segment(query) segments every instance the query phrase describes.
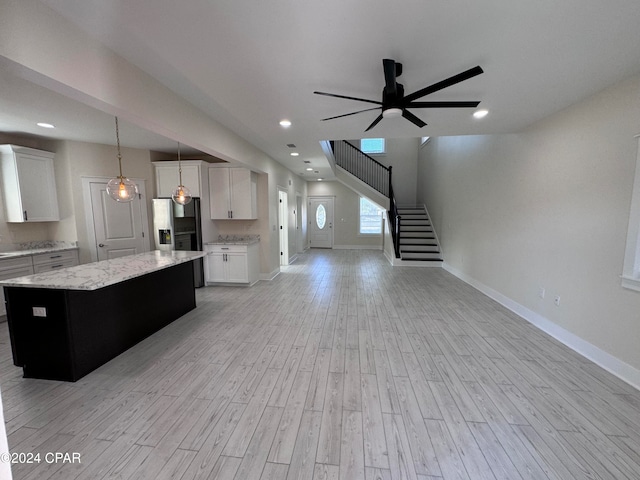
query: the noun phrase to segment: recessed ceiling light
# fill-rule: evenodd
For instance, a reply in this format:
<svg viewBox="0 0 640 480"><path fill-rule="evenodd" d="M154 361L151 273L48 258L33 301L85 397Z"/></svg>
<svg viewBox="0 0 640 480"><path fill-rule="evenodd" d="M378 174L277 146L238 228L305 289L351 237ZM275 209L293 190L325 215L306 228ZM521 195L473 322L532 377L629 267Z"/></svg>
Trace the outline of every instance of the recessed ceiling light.
<svg viewBox="0 0 640 480"><path fill-rule="evenodd" d="M294 156L299 156L299 153L297 152L291 152L290 155L296 157Z"/></svg>
<svg viewBox="0 0 640 480"><path fill-rule="evenodd" d="M313 168L309 167L310 168L306 168L306 171L313 171Z"/></svg>
<svg viewBox="0 0 640 480"><path fill-rule="evenodd" d="M36 125L39 126L43 128L47 128L52 129L56 127L50 123L40 122Z"/></svg>
<svg viewBox="0 0 640 480"><path fill-rule="evenodd" d="M286 128L291 126L292 122L286 119L284 119L279 122L279 123L281 126Z"/></svg>
<svg viewBox="0 0 640 480"><path fill-rule="evenodd" d="M322 178L318 178L317 181L322 181L323 179Z"/></svg>
<svg viewBox="0 0 640 480"><path fill-rule="evenodd" d="M474 112L473 115L474 118L479 119L483 118L488 115L489 111L485 109L481 109Z"/></svg>

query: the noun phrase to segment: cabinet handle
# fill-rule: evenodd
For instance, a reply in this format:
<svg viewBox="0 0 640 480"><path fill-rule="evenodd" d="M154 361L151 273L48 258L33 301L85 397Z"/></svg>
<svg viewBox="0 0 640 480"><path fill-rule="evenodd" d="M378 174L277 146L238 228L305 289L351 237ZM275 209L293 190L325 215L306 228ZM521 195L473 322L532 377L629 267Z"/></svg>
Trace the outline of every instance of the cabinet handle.
<svg viewBox="0 0 640 480"><path fill-rule="evenodd" d="M28 219L27 210L24 210L23 214L24 216L24 220L27 221Z"/></svg>
<svg viewBox="0 0 640 480"><path fill-rule="evenodd" d="M58 264L56 265L52 265L51 268L53 269L60 268L64 266L63 264Z"/></svg>
<svg viewBox="0 0 640 480"><path fill-rule="evenodd" d="M63 256L61 255L56 255L48 257L51 259L60 258Z"/></svg>
<svg viewBox="0 0 640 480"><path fill-rule="evenodd" d="M231 211L230 214L230 218L233 218L233 211Z"/></svg>
<svg viewBox="0 0 640 480"><path fill-rule="evenodd" d="M222 250L227 250L230 248L228 247L221 247Z"/></svg>

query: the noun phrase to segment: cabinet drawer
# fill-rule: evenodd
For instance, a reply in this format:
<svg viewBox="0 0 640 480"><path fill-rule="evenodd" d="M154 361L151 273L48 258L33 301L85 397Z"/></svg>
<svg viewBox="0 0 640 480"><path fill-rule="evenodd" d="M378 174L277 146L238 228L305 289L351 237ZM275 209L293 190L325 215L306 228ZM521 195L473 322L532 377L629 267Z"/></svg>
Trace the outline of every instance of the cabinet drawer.
<svg viewBox="0 0 640 480"><path fill-rule="evenodd" d="M52 252L34 255L33 256L33 263L34 267L41 265L50 264L71 263L64 266L72 266L77 265L78 259L76 250L65 250L67 251Z"/></svg>
<svg viewBox="0 0 640 480"><path fill-rule="evenodd" d="M17 268L10 270L4 270L0 271L0 280L7 280L13 278L25 276L34 274L34 270L32 266L28 265L30 266L25 266ZM0 289L1 291L1 286Z"/></svg>
<svg viewBox="0 0 640 480"><path fill-rule="evenodd" d="M235 253L233 252L246 253L247 251L247 245L205 245L205 251L215 253Z"/></svg>
<svg viewBox="0 0 640 480"><path fill-rule="evenodd" d="M62 260L53 263L43 264L34 265L33 269L35 273L42 273L61 269L74 266L78 264L74 259L70 259L66 260Z"/></svg>
<svg viewBox="0 0 640 480"><path fill-rule="evenodd" d="M18 269L32 268L32 262L30 256L23 256L25 257L20 257L8 259L4 259L0 260L0 274L6 271L10 271ZM5 277L8 278L14 278L12 277Z"/></svg>

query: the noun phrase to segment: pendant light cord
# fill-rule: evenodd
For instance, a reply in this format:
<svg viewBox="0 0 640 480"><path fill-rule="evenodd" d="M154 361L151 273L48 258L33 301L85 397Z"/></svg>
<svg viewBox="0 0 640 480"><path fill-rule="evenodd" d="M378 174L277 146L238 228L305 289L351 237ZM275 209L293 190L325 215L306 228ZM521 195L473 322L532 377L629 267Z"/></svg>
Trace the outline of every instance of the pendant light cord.
<svg viewBox="0 0 640 480"><path fill-rule="evenodd" d="M180 147L180 142L178 142L178 154L179 172L179 186L182 187L182 170L181 166Z"/></svg>
<svg viewBox="0 0 640 480"><path fill-rule="evenodd" d="M118 122L118 118L116 115L115 120L116 129L117 149L117 156L119 164L119 178L122 179L123 177L122 170L121 157L122 159L120 148L119 129Z"/></svg>

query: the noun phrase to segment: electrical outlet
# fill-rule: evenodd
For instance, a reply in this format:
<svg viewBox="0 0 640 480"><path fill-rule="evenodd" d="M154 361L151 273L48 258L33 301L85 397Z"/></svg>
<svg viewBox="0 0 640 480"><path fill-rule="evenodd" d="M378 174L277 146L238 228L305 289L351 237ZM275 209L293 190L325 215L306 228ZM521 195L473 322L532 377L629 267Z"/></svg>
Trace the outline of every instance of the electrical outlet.
<svg viewBox="0 0 640 480"><path fill-rule="evenodd" d="M545 298L545 294L546 292L544 287L540 287L538 291L538 296L540 299L544 299Z"/></svg>
<svg viewBox="0 0 640 480"><path fill-rule="evenodd" d="M46 307L32 307L32 312L34 317L47 317L47 314Z"/></svg>
<svg viewBox="0 0 640 480"><path fill-rule="evenodd" d="M561 297L558 295L556 295L554 299L554 302L556 306L560 306Z"/></svg>

